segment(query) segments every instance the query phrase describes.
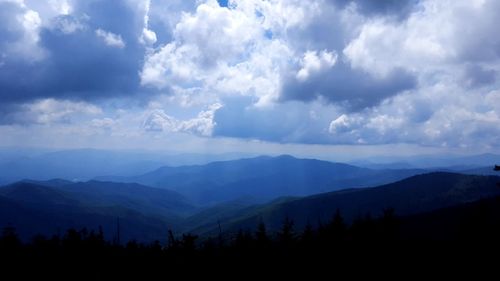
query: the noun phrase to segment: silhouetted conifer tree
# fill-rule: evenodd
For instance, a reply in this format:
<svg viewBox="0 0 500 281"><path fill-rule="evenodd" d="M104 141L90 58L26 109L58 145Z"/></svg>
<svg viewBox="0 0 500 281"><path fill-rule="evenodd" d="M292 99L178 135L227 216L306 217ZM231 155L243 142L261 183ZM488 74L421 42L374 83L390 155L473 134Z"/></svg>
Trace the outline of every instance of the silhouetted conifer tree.
<svg viewBox="0 0 500 281"><path fill-rule="evenodd" d="M495 165L494 170L495 171L500 171L500 165ZM497 186L500 187L500 182L497 182Z"/></svg>
<svg viewBox="0 0 500 281"><path fill-rule="evenodd" d="M196 241L198 237L197 235L188 234L184 234L182 235L181 246L184 251L194 251L196 248Z"/></svg>
<svg viewBox="0 0 500 281"><path fill-rule="evenodd" d="M3 229L2 233L2 237L0 239L0 251L11 252L15 252L19 250L21 246L21 242L19 238L15 228L11 226L8 226Z"/></svg>
<svg viewBox="0 0 500 281"><path fill-rule="evenodd" d="M256 242L258 247L263 248L268 247L270 240L269 235L268 237L267 229L265 223L261 220L259 224L255 233Z"/></svg>
<svg viewBox="0 0 500 281"><path fill-rule="evenodd" d="M139 245L137 241L135 240L131 240L127 242L125 248L126 246L127 251L131 252L132 253L137 253L139 250Z"/></svg>
<svg viewBox="0 0 500 281"><path fill-rule="evenodd" d="M394 208L387 208L383 210L383 214L380 220L380 231L381 239L387 241L391 241L395 239L396 238L398 225L397 219L395 215L395 211Z"/></svg>
<svg viewBox="0 0 500 281"><path fill-rule="evenodd" d="M62 241L64 249L70 251L75 251L79 249L81 245L82 238L80 233L75 229L73 228L69 228L71 229L68 229Z"/></svg>
<svg viewBox="0 0 500 281"><path fill-rule="evenodd" d="M309 222L311 221L307 221L306 225L302 234L300 237L301 244L302 243L306 245L310 245L312 242L314 238L314 230L312 224Z"/></svg>
<svg viewBox="0 0 500 281"><path fill-rule="evenodd" d="M278 242L284 246L287 247L291 246L295 239L295 235L293 227L294 226L294 222L287 216L286 216L284 221L283 222L281 230L278 233Z"/></svg>
<svg viewBox="0 0 500 281"><path fill-rule="evenodd" d="M234 240L233 246L238 249L241 250L245 250L250 249L253 238L250 232L248 231L244 231L241 229L240 229L237 234Z"/></svg>
<svg viewBox="0 0 500 281"><path fill-rule="evenodd" d="M180 243L175 237L172 230L168 230L168 238L167 249L176 251L175 250L179 249Z"/></svg>
<svg viewBox="0 0 500 281"><path fill-rule="evenodd" d="M358 242L362 241L366 241L373 240L375 236L375 223L373 219L369 213L363 217L355 219L353 223L350 228L350 232L351 238Z"/></svg>
<svg viewBox="0 0 500 281"><path fill-rule="evenodd" d="M332 238L332 240L337 242L345 239L346 232L347 228L347 225L344 220L339 209L337 209L328 228L330 237Z"/></svg>
<svg viewBox="0 0 500 281"><path fill-rule="evenodd" d="M320 245L319 241L318 240L319 236L318 236L309 220L308 220L300 237L298 241L298 246L299 246L298 250L300 251L300 255L305 257L307 255L315 255L314 251L318 245Z"/></svg>

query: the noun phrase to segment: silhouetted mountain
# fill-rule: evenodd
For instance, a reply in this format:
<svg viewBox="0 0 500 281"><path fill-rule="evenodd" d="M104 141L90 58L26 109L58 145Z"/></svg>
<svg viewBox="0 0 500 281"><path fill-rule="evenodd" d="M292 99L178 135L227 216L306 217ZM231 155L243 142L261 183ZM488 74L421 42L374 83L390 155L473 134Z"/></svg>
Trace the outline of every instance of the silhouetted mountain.
<svg viewBox="0 0 500 281"><path fill-rule="evenodd" d="M344 190L316 195L303 198L287 198L266 204L241 210L231 217L227 216L221 223L224 231L233 232L241 228L253 228L261 221L265 222L268 227L275 230L279 228L285 217L292 218L298 228L304 227L308 222L314 225L328 222L336 211L340 210L346 220L351 221L369 214L376 216L380 215L385 208L393 208L398 215L410 215L429 211L500 195L500 189L495 184L500 181L500 177L463 175L450 173L437 172L412 177L393 183L373 188ZM200 233L215 234L217 230L215 222L207 222L202 226L194 230Z"/></svg>
<svg viewBox="0 0 500 281"><path fill-rule="evenodd" d="M500 234L500 196L488 198L428 212L404 217L400 221L398 236L403 239L412 240L437 240L446 241L457 240L476 241L476 243L482 241L497 241Z"/></svg>
<svg viewBox="0 0 500 281"><path fill-rule="evenodd" d="M65 229L71 227L81 228L85 227L97 229L100 225L107 230L108 234L116 233L117 218L120 218L123 238L147 241L164 238L169 228L177 229L183 216L191 214L196 210L184 197L172 191L148 187L135 184L110 183L93 181L67 184L63 185L64 181L56 180L38 184L27 182L20 182L6 186L0 188L0 206L2 210L0 218L0 226L5 226L10 224L18 229L21 235L26 238L38 233L49 234L56 233L58 229Z"/></svg>
<svg viewBox="0 0 500 281"><path fill-rule="evenodd" d="M98 177L103 180L122 182L135 182L146 185L173 190L200 204L210 204L233 200L242 197L251 196L262 202L282 196L303 196L347 188L356 187L367 187L391 182L426 172L422 170L374 170L338 163L309 159L299 159L285 155L277 157L264 156L253 158L210 163L205 165L174 167L163 167L155 171L134 177Z"/></svg>

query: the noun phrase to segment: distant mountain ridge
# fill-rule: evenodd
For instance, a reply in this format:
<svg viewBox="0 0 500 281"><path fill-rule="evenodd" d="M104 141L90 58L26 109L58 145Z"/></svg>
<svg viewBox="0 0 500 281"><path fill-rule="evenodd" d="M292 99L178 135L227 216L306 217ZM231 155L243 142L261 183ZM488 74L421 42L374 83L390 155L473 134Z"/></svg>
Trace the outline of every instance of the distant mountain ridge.
<svg viewBox="0 0 500 281"><path fill-rule="evenodd" d="M378 169L394 168L398 169L405 168L436 169L440 170L459 171L473 169L483 167L492 167L496 164L500 164L500 155L491 153L482 153L484 154L470 155L425 155L401 157L382 157L361 159L349 162L354 165L364 167Z"/></svg>
<svg viewBox="0 0 500 281"><path fill-rule="evenodd" d="M0 183L12 183L20 180L26 178L43 181L55 178L63 178L67 180L74 180L85 181L103 175L113 175L130 176L151 171L165 165L177 166L182 165L202 164L217 160L223 160L236 159L248 154L229 153L223 154L197 154L193 153L175 154L163 152L124 150L78 149L47 152L20 153L16 154L15 151L4 151L0 149Z"/></svg>
<svg viewBox="0 0 500 281"><path fill-rule="evenodd" d="M151 172L136 177L98 177L99 180L122 182L134 182L146 185L173 190L200 204L213 204L250 196L261 202L282 196L302 196L342 189L356 187L367 187L391 182L415 175L427 172L419 169L387 170L375 170L344 164L312 159L300 159L287 155L275 157L263 156L238 160L214 162L204 165L173 167L163 167Z"/></svg>

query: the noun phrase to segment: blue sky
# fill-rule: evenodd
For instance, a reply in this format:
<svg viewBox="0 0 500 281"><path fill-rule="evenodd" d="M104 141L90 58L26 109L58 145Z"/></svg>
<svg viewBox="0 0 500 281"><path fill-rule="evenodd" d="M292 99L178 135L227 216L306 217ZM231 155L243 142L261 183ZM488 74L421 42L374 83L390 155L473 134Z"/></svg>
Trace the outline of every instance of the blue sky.
<svg viewBox="0 0 500 281"><path fill-rule="evenodd" d="M500 41L496 29L499 23L500 2L493 0L405 0L398 1L338 0L248 0L242 1L120 0L0 0L0 146L31 146L61 148L81 147L166 149L177 151L315 151L319 153L369 153L499 152L500 136Z"/></svg>

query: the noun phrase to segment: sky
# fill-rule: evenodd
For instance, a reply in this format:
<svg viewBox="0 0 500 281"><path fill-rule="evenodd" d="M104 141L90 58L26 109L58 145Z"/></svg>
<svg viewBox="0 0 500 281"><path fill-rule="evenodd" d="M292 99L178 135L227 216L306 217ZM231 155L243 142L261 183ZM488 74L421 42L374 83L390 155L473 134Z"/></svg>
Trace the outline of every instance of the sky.
<svg viewBox="0 0 500 281"><path fill-rule="evenodd" d="M266 0L197 0L0 0L0 147L159 149L186 152L295 152L361 154L410 154L447 152L462 153L500 152L500 38L498 34L500 1L492 0Z"/></svg>

